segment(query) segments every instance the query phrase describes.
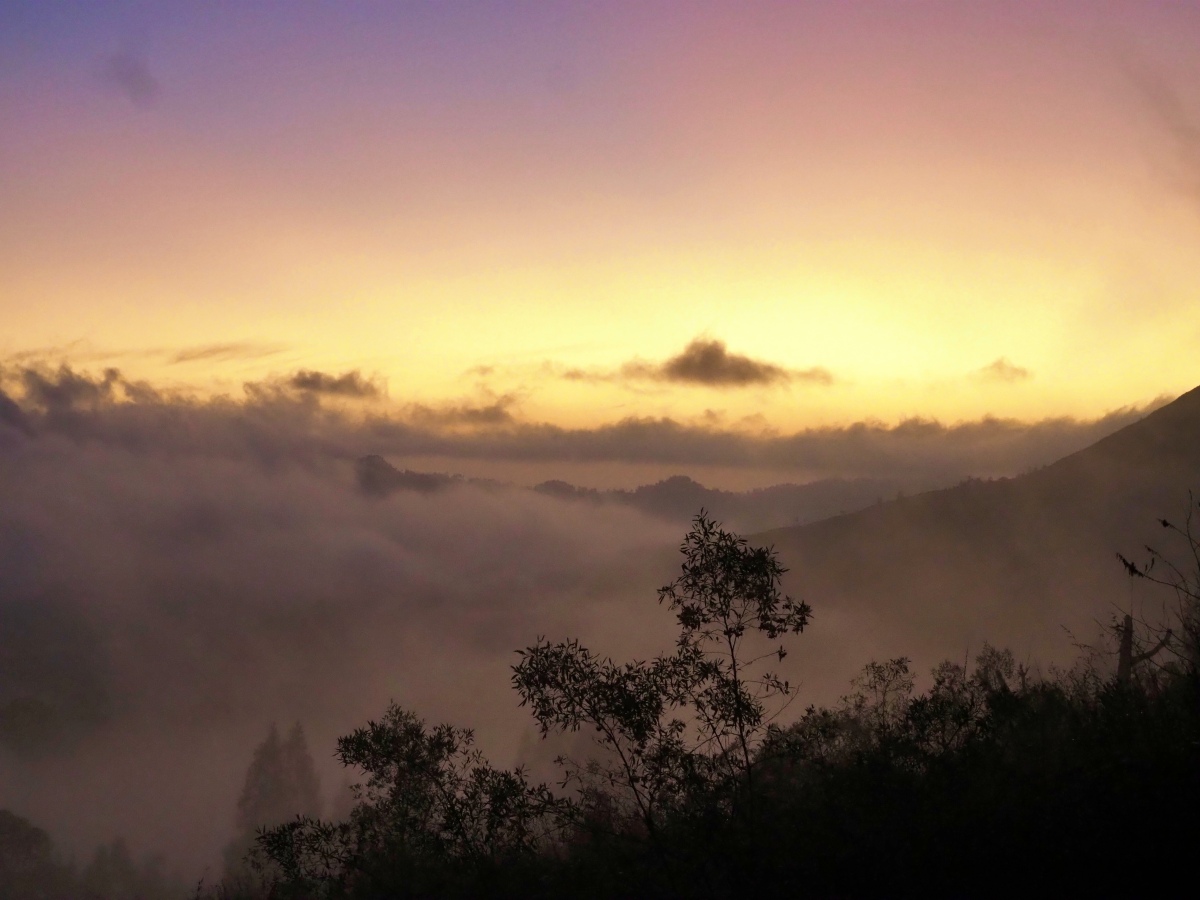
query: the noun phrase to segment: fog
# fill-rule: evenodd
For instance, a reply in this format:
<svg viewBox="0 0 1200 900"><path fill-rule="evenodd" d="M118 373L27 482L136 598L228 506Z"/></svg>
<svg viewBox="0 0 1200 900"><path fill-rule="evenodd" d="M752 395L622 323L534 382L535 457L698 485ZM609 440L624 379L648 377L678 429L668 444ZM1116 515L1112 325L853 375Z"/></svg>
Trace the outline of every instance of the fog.
<svg viewBox="0 0 1200 900"><path fill-rule="evenodd" d="M527 493L486 491L466 486L432 497L408 494L377 503L358 494L340 473L289 468L268 473L255 463L205 459L152 460L124 451L47 439L7 455L0 483L5 499L0 535L4 701L37 699L47 721L11 736L0 805L19 810L79 848L121 832L139 845L168 834L175 853L202 856L225 841L244 766L270 721L305 723L313 746L329 755L335 735L379 713L390 698L428 715L479 728L482 744L500 760L511 763L520 715L506 680L513 650L546 633L589 631L588 620L620 617L623 595L655 584L646 571L646 551L675 541L674 530L625 511L572 507Z"/></svg>
<svg viewBox="0 0 1200 900"><path fill-rule="evenodd" d="M155 437L128 427L137 409L93 410L86 439L61 406L43 412L36 435L8 428L0 470L0 707L4 712L0 804L46 827L61 844L84 856L99 842L122 833L136 848L161 847L185 867L210 863L230 835L234 806L249 757L271 721L305 723L316 757L329 759L335 736L381 712L390 698L434 718L477 727L482 746L501 763L512 764L525 719L507 682L514 650L545 634L593 633L613 638L613 652L651 651L654 628L619 626L639 588L644 600L669 573L653 553L678 541L676 529L630 511L565 504L525 491L460 486L433 496L405 493L380 502L357 491L350 463L323 453L249 439L236 450L237 409L180 406L175 411L178 430ZM341 783L330 763L323 773L329 789ZM193 450L180 437L198 429Z"/></svg>
<svg viewBox="0 0 1200 900"><path fill-rule="evenodd" d="M277 386L251 386L245 400L198 401L127 382L113 370L102 375L9 369L0 407L0 806L32 819L80 857L120 833L137 849L162 849L188 876L214 866L231 832L234 806L250 756L271 722L304 724L328 794L343 783L332 757L335 737L381 713L391 699L427 717L476 728L483 750L502 766L529 755L529 720L507 682L515 651L537 638L578 636L595 649L622 658L651 656L672 646L672 619L654 602L655 590L676 574L679 527L627 507L571 502L514 487L460 483L436 493L398 492L385 498L368 496L355 485L353 463L362 454L389 450L377 437L412 425L373 421ZM827 614L819 596L805 596L816 610L811 631L792 642L798 660L811 645L830 666L805 677L798 707L832 699L862 658L848 608ZM302 372L294 383L358 385ZM1082 423L1077 434L1090 437L1101 425ZM804 591L803 572L789 582Z"/></svg>

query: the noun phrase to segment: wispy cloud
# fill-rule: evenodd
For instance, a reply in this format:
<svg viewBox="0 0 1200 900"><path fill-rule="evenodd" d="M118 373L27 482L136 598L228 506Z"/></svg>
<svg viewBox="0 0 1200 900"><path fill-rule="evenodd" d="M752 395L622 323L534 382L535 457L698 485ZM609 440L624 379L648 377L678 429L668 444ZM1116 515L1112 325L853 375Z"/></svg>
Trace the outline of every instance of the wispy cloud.
<svg viewBox="0 0 1200 900"><path fill-rule="evenodd" d="M1170 136L1174 144L1175 158L1169 177L1194 203L1200 205L1200 110L1190 108L1178 90L1157 70L1142 62L1135 61L1126 63L1125 69L1149 110Z"/></svg>
<svg viewBox="0 0 1200 900"><path fill-rule="evenodd" d="M975 376L983 381L1013 383L1030 379L1033 375L1029 369L1014 364L1004 357L1000 357L976 372Z"/></svg>
<svg viewBox="0 0 1200 900"><path fill-rule="evenodd" d="M284 345L249 341L199 345L183 348L168 355L168 362L175 364L198 362L244 360L258 359L284 352L288 348Z"/></svg>
<svg viewBox="0 0 1200 900"><path fill-rule="evenodd" d="M135 106L144 109L153 106L161 92L161 85L151 71L147 61L141 54L126 51L110 55L102 61L98 76L102 83L119 91Z"/></svg>
<svg viewBox="0 0 1200 900"><path fill-rule="evenodd" d="M144 348L135 350L98 347L85 339L78 339L66 343L32 348L6 354L3 361L9 364L35 366L53 366L65 363L75 365L134 360L145 360L163 357L166 352L160 348Z"/></svg>

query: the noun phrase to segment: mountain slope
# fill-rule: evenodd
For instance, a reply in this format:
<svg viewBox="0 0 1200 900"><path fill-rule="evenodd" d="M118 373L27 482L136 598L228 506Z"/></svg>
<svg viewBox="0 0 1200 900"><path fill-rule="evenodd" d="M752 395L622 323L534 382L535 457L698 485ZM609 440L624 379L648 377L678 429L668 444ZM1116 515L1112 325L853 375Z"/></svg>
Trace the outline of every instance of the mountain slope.
<svg viewBox="0 0 1200 900"><path fill-rule="evenodd" d="M1200 387L1120 431L1043 469L1016 478L993 481L970 480L955 487L897 500L825 521L754 535L753 543L773 544L791 571L784 582L789 592L811 602L816 612L804 676L824 680L831 669L844 673L873 657L910 656L923 666L946 656L960 657L984 641L1008 646L1029 662L1069 661L1077 652L1064 628L1086 643L1096 643L1100 626L1120 609L1149 612L1171 598L1147 585L1130 583L1114 556L1119 551L1137 558L1146 543L1169 551L1168 535L1155 523L1161 518L1182 519L1192 487L1200 490Z"/></svg>

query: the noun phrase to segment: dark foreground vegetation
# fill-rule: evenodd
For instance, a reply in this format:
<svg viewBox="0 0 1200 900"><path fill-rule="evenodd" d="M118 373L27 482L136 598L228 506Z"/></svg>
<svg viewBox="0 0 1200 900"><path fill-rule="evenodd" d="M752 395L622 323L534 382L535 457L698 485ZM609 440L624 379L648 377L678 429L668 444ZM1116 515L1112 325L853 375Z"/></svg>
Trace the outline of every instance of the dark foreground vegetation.
<svg viewBox="0 0 1200 900"><path fill-rule="evenodd" d="M0 810L0 900L167 900L184 896L187 889L184 883L168 873L161 857L151 856L136 860L123 840L118 839L100 847L86 864L79 866L63 860L57 852L49 835L42 829L7 810Z"/></svg>
<svg viewBox="0 0 1200 900"><path fill-rule="evenodd" d="M922 692L906 658L868 664L839 704L774 721L792 699L793 686L771 672L812 616L809 607L780 593L781 568L771 550L752 548L701 514L684 541L682 574L659 592L659 602L676 615L680 632L674 652L646 661L619 663L599 657L577 643L540 640L519 653L512 684L545 735L584 730L596 743L587 759L559 758L560 784L534 784L523 771L494 769L473 746L471 731L428 723L398 706L338 742L338 758L362 776L352 809L332 822L308 814L238 839L253 868L229 864L230 878L208 896L296 898L471 897L994 896L1019 892L1109 895L1150 892L1188 873L1200 831L1200 545L1190 528L1165 522L1186 563L1152 550L1146 566L1122 559L1130 575L1164 585L1164 613L1150 622L1119 617L1105 646L1087 648L1072 669L1035 673L1016 663L1011 653L985 647L970 661L942 663ZM269 766L281 767L316 802L300 733L282 741L273 733L250 775L239 816L249 822L254 794L270 790ZM17 826L0 818L0 884L18 885ZM22 893L0 887L0 897L57 896Z"/></svg>
<svg viewBox="0 0 1200 900"><path fill-rule="evenodd" d="M1126 564L1131 575L1160 581L1175 591L1176 605L1162 621L1114 625L1115 668L1096 650L1070 670L1037 675L1016 664L1010 653L985 647L969 666L948 661L935 669L931 688L917 694L907 659L869 664L836 708L811 708L786 728L771 721L793 690L769 670L787 654L782 640L805 629L812 611L779 592L781 568L770 550L751 548L701 514L683 543L683 573L658 596L677 616L680 636L673 654L625 665L597 657L576 642L538 642L520 653L512 683L545 734L583 729L595 737L596 753L587 760L562 759L559 790L529 782L521 771L497 771L472 748L470 731L427 724L399 707L339 741L339 758L367 775L348 820L334 823L305 818L261 832L256 855L274 897L411 897L428 896L721 897L785 892L818 896L981 896L1033 891L1109 894L1150 888L1195 851L1200 805L1200 556L1189 526L1174 528L1194 569Z"/></svg>

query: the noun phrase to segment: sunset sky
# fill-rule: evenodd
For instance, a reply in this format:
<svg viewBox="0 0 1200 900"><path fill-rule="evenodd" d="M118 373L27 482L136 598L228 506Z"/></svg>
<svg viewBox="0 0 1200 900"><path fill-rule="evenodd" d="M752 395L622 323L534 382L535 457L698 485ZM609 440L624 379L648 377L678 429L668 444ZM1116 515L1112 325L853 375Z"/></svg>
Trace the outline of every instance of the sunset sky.
<svg viewBox="0 0 1200 900"><path fill-rule="evenodd" d="M357 369L361 377L324 393L387 405L480 412L467 424L542 423L585 429L648 416L716 430L791 431L870 420L1089 417L1195 387L1200 369L1200 8L1180 3L211 3L0 2L0 355L6 365L120 369L158 386L241 397L244 382L279 381L305 371L318 389Z"/></svg>
<svg viewBox="0 0 1200 900"><path fill-rule="evenodd" d="M396 702L433 721L478 729L480 747L502 766L524 762L537 732L510 687L515 648L571 637L612 658L648 660L676 645L675 619L655 591L679 572L678 542L701 505L756 544L780 546L788 593L814 606L813 624L779 673L801 687L791 714L844 696L863 663L906 656L923 678L937 662L1008 645L1021 663L1069 666L1117 610L1148 609L1114 556L1157 541L1196 485L1195 394L1148 423L1142 417L1200 384L1200 2L668 0L353 2L349 0L0 0L0 807L37 822L82 870L98 843L122 834L136 851L163 849L194 884L215 885L248 764L271 724L305 723L328 797L346 799L334 741ZM1131 425L1117 451L1042 469Z"/></svg>

